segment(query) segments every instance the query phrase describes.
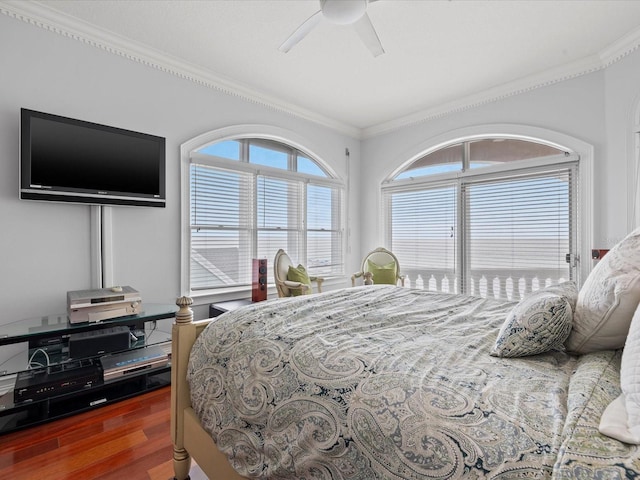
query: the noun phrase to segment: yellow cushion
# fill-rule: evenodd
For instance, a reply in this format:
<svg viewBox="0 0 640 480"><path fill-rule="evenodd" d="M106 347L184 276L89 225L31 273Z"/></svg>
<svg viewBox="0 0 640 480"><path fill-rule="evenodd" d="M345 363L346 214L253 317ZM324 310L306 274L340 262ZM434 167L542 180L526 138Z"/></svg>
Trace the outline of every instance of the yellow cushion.
<svg viewBox="0 0 640 480"><path fill-rule="evenodd" d="M386 284L397 285L396 263L392 262L386 265L381 266L376 264L370 260L367 260L368 270L370 272L373 274L373 284Z"/></svg>
<svg viewBox="0 0 640 480"><path fill-rule="evenodd" d="M297 267L289 266L287 276L287 280L291 281L298 282L309 285L311 288L311 282L308 274L306 270L303 265L298 265ZM303 291L299 289L290 289L293 296L295 296L308 293L312 293L310 288L307 290Z"/></svg>

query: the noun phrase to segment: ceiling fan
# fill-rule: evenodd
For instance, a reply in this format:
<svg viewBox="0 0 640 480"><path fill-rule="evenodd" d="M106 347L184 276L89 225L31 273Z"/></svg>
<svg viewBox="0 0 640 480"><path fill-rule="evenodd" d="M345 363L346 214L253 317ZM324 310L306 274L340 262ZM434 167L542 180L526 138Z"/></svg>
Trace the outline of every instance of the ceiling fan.
<svg viewBox="0 0 640 480"><path fill-rule="evenodd" d="M286 53L299 42L315 27L323 20L325 20L336 25L352 25L365 45L375 58L385 52L372 23L366 12L368 4L377 0L320 0L320 10L314 14L299 26L293 33L279 48L279 50Z"/></svg>

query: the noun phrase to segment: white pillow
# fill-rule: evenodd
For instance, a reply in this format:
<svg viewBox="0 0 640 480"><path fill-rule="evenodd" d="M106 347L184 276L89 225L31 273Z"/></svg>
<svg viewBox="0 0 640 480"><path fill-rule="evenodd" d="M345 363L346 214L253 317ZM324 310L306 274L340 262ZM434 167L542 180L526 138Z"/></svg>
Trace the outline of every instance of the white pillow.
<svg viewBox="0 0 640 480"><path fill-rule="evenodd" d="M600 422L600 432L611 437L627 443L640 444L640 306L634 314L624 348L621 361L620 380L622 394L618 397L605 409Z"/></svg>
<svg viewBox="0 0 640 480"><path fill-rule="evenodd" d="M501 328L490 355L501 357L519 357L539 354L552 350L564 351L564 343L570 333L573 315L571 305L575 300L577 289L573 281L565 283L536 291L528 295L513 308L507 317Z"/></svg>
<svg viewBox="0 0 640 480"><path fill-rule="evenodd" d="M573 329L566 344L568 350L575 353L582 354L600 350L623 348L634 311L640 302L640 229L636 229L610 250L594 268L587 278L579 293L573 321Z"/></svg>
<svg viewBox="0 0 640 480"><path fill-rule="evenodd" d="M623 442L630 444L639 444L638 439L629 431L628 424L628 417L625 404L625 396L622 394L608 405L602 415L599 426L599 430L602 434Z"/></svg>

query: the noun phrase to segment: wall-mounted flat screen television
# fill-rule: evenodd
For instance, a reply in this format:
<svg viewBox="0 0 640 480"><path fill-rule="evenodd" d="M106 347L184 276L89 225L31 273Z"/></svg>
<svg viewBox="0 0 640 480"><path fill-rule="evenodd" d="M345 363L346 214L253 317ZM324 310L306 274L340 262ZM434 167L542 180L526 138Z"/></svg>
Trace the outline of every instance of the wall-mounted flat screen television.
<svg viewBox="0 0 640 480"><path fill-rule="evenodd" d="M166 198L165 187L165 138L147 134L60 116L21 108L20 195L21 199L108 205L165 207Z"/></svg>

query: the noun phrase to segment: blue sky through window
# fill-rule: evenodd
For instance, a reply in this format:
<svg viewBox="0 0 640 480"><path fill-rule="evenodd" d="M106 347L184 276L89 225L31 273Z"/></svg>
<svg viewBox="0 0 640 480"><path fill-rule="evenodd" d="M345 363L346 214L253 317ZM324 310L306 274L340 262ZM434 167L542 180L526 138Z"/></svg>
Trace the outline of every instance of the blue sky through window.
<svg viewBox="0 0 640 480"><path fill-rule="evenodd" d="M285 170L288 170L288 156L287 152L262 147L255 145L250 145L249 156L249 161L250 163L262 165Z"/></svg>
<svg viewBox="0 0 640 480"><path fill-rule="evenodd" d="M323 170L318 166L316 162L306 157L298 155L297 158L297 172L318 176L325 177L327 176Z"/></svg>
<svg viewBox="0 0 640 480"><path fill-rule="evenodd" d="M239 160L240 156L240 142L233 140L229 140L209 145L198 150L199 153L216 156L233 160Z"/></svg>

